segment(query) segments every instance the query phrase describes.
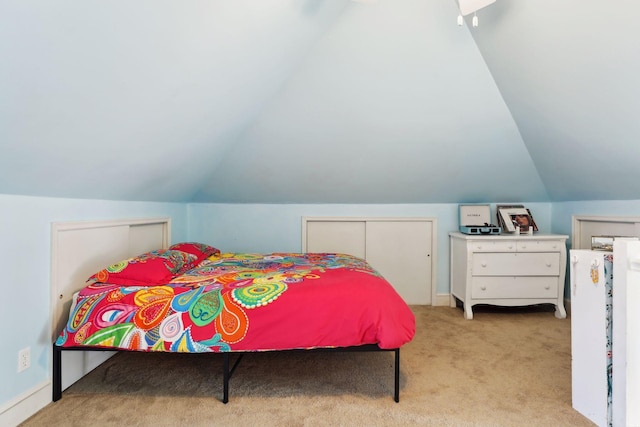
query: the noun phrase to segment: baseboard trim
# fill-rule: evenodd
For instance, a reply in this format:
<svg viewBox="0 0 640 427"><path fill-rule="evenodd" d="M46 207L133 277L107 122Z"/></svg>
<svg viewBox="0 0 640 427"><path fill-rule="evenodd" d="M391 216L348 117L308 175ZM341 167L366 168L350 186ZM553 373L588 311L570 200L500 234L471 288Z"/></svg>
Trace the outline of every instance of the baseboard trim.
<svg viewBox="0 0 640 427"><path fill-rule="evenodd" d="M46 380L29 390L16 397L0 407L0 425L5 426L12 427L16 426L24 421L52 402L52 388L50 380Z"/></svg>
<svg viewBox="0 0 640 427"><path fill-rule="evenodd" d="M445 293L447 294L436 294L436 299L433 303L432 305L437 306L449 306L450 304L450 299L451 297L449 293Z"/></svg>

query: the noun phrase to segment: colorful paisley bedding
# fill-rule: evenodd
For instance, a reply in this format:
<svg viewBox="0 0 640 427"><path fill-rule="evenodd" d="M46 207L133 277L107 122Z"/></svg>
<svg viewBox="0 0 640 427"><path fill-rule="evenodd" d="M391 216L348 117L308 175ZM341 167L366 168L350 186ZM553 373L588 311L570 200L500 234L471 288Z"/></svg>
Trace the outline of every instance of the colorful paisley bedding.
<svg viewBox="0 0 640 427"><path fill-rule="evenodd" d="M189 270L162 284L125 286L111 283L91 283L80 292L67 324L55 344L64 347L90 346L141 351L196 352L258 351L356 346L375 343L382 349L398 348L412 339L415 332L415 318L410 309L389 283L363 260L349 255L322 253L309 254L277 253L270 254L216 253Z"/></svg>

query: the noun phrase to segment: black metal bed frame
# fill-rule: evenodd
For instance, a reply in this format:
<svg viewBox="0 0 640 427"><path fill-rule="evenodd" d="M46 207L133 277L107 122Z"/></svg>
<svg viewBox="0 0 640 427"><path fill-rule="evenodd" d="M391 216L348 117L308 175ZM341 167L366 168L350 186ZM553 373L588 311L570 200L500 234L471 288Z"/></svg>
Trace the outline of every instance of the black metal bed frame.
<svg viewBox="0 0 640 427"><path fill-rule="evenodd" d="M281 352L360 352L393 351L395 356L394 371L394 402L399 402L400 353L400 348L390 349L382 349L375 344L367 344L367 345L348 347L324 348L292 350L281 350ZM52 397L54 402L58 401L62 396L62 382L61 378L62 370L62 351L127 351L127 350L97 347L62 347L53 344L53 388ZM223 395L222 402L226 404L229 400L229 381L240 362L245 354L251 352L224 352L223 355ZM230 369L230 359L232 354L238 355L238 356Z"/></svg>

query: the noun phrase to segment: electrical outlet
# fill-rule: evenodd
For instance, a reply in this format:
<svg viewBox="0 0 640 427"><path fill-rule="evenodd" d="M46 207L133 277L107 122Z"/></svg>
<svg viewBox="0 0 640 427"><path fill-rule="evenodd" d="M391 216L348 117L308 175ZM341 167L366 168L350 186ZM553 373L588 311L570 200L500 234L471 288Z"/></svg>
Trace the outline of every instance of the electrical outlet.
<svg viewBox="0 0 640 427"><path fill-rule="evenodd" d="M27 348L20 350L18 354L18 372L22 372L30 367L30 347L27 347Z"/></svg>

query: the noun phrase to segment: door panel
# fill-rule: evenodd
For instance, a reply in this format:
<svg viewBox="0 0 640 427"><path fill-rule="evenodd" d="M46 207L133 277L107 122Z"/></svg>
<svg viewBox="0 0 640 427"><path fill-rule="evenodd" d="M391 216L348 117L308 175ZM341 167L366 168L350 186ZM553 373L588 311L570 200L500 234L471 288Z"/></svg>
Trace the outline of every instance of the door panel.
<svg viewBox="0 0 640 427"><path fill-rule="evenodd" d="M431 298L432 238L432 221L381 221L369 220L366 226L366 258L370 265L387 279L408 304L415 304L428 305L432 304Z"/></svg>
<svg viewBox="0 0 640 427"><path fill-rule="evenodd" d="M306 252L321 252L343 253L348 254L362 258L365 258L365 221L312 221L307 223L307 229Z"/></svg>

